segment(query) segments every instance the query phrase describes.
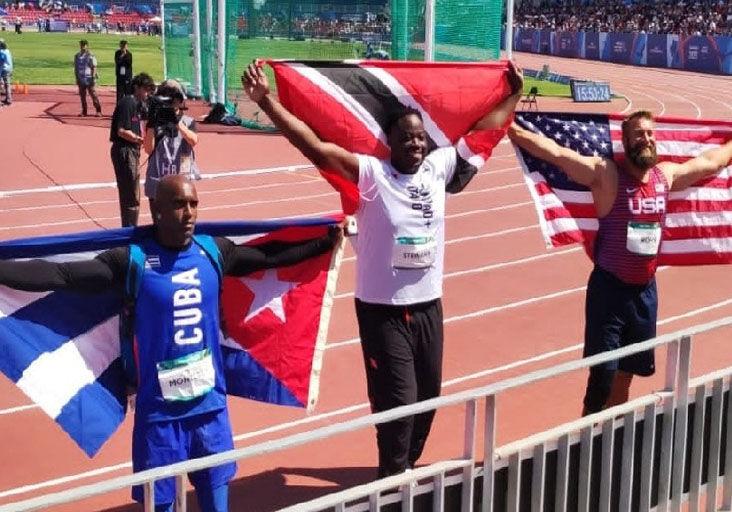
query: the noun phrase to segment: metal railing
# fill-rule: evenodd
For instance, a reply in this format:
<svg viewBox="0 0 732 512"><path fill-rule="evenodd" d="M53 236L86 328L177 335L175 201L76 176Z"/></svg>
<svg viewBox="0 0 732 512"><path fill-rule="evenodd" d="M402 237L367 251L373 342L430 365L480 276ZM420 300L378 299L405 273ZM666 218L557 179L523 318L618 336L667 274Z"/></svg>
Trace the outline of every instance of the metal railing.
<svg viewBox="0 0 732 512"><path fill-rule="evenodd" d="M456 405L465 406L465 434L461 456L288 507L287 512L332 509L339 511L375 511L386 505L401 502L401 510L413 510L415 496L432 493L432 509L497 510L519 511L528 499L531 511L543 511L552 502L554 510L605 511L616 510L679 511L683 502L689 500L689 510L699 510L702 493L706 492L706 511L716 510L718 486L723 476L722 510L732 508L732 421L726 421L732 410L729 378L732 367L690 381L691 340L694 335L732 325L732 316L613 351L564 363L484 386L238 449L0 506L0 512L40 510L137 485L144 485L147 511L154 511L154 481L160 478L177 477L177 511L186 511L186 498L183 474L233 461L280 451L411 415ZM509 390L660 346L668 347L664 390L501 447L495 444L497 417L496 396ZM484 401L485 417L482 431L484 440L483 467L476 463L479 401ZM445 504L446 488L460 486L459 504ZM531 485L522 489L522 470L531 470ZM547 486L549 453L552 459L552 486ZM621 437L619 461L615 454L615 438ZM639 444L635 433L638 425L643 426ZM593 478L599 465L600 479ZM694 419L690 431L687 424L690 418Z"/></svg>

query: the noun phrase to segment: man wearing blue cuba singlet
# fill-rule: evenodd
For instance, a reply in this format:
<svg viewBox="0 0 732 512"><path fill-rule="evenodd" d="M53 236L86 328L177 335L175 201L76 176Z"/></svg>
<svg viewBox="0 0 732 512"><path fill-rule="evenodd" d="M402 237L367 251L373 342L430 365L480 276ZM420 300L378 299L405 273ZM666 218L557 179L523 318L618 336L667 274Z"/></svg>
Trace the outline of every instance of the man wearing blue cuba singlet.
<svg viewBox="0 0 732 512"><path fill-rule="evenodd" d="M132 445L134 472L233 449L232 433L228 415L222 357L219 341L219 276L209 255L192 239L197 215L198 198L194 185L183 175L172 175L161 179L152 211L154 222L153 235L138 242L145 255L145 267L135 305L134 335L138 387ZM106 251L91 260L58 264L42 260L18 261L0 261L0 284L26 291L58 290L99 291L114 287L124 291L129 265L130 248L122 247ZM330 250L340 237L340 229L334 225L327 236L293 244L274 242L255 247L238 246L226 238L214 238L224 275L241 276L263 269L291 265ZM188 474L195 489L200 507L205 512L223 512L228 510L228 483L235 473L237 465L230 463ZM172 511L175 497L175 483L173 477L155 482L156 512ZM142 488L133 488L133 499L143 502Z"/></svg>
<svg viewBox="0 0 732 512"><path fill-rule="evenodd" d="M595 267L590 276L587 288L585 314L586 318L584 356L588 357L656 337L657 301L655 275L669 192L685 189L703 178L713 176L730 163L732 156L732 141L680 164L667 161L658 162L654 119L649 111L636 111L622 122L622 140L626 161L622 166L609 159L598 156L584 156L545 137L512 124L508 133L512 142L532 155L560 168L574 181L590 189L599 221L599 228L595 244ZM583 414L588 415L627 401L633 375L649 376L655 372L654 352L650 350L591 367L584 402Z"/></svg>

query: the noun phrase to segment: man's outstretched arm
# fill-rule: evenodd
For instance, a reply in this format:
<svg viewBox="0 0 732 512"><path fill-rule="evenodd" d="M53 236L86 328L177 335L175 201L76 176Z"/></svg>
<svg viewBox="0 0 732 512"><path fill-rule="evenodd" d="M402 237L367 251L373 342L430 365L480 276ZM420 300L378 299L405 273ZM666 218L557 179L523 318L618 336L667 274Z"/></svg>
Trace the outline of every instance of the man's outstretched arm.
<svg viewBox="0 0 732 512"><path fill-rule="evenodd" d="M339 243L342 238L342 228L337 225L331 225L327 235L321 237L299 242L271 242L257 246L238 246L229 240L224 238L218 239L217 242L225 263L224 274L234 276L242 276L260 270L292 265L321 254L329 250Z"/></svg>
<svg viewBox="0 0 732 512"><path fill-rule="evenodd" d="M354 183L358 183L359 166L357 157L352 153L334 144L322 141L311 128L288 111L270 92L268 80L262 68L253 63L248 66L242 77L243 87L250 99L256 103L269 117L274 124L295 147L318 168L337 171L346 179Z"/></svg>
<svg viewBox="0 0 732 512"><path fill-rule="evenodd" d="M508 135L512 142L532 155L548 162L563 170L573 181L591 188L597 188L604 182L607 175L608 161L601 157L584 156L572 150L559 145L553 140L520 127L517 123L513 122L509 128Z"/></svg>
<svg viewBox="0 0 732 512"><path fill-rule="evenodd" d="M120 273L125 266L123 260L127 259L126 250L122 248L108 251L91 260L62 263L57 263L39 259L20 261L0 260L0 284L14 289L37 292L63 289L88 292L101 291L108 289L121 281Z"/></svg>
<svg viewBox="0 0 732 512"><path fill-rule="evenodd" d="M723 168L728 165L732 164L732 140L717 148L705 152L700 155L681 164L672 164L668 163L662 164L664 171L668 170L671 174L671 188L674 190L682 190L692 185L702 179L716 175Z"/></svg>
<svg viewBox="0 0 732 512"><path fill-rule="evenodd" d="M521 97L523 89L523 76L522 71L513 61L509 61L509 67L507 79L511 88L511 94L473 126L471 130L495 130L504 129L514 113L517 104Z"/></svg>

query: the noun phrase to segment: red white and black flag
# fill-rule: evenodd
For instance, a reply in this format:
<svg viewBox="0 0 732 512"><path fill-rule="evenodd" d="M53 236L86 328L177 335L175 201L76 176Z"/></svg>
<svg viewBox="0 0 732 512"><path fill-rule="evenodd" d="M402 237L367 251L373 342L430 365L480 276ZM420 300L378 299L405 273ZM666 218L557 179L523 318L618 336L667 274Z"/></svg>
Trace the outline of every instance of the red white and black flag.
<svg viewBox="0 0 732 512"><path fill-rule="evenodd" d="M461 158L477 169L482 167L492 150L504 135L505 130L468 132L474 124L510 94L510 87L506 79L508 68L507 62L456 63L439 63L376 61L323 62L319 61L268 61L274 69L279 99L287 109L311 127L321 139L334 143L352 152L372 155L384 160L390 157L385 128L390 113L400 108L411 107L421 112L426 131L433 147L455 145ZM356 187L328 169L321 169L322 173L341 194L344 211L351 214L359 204Z"/></svg>

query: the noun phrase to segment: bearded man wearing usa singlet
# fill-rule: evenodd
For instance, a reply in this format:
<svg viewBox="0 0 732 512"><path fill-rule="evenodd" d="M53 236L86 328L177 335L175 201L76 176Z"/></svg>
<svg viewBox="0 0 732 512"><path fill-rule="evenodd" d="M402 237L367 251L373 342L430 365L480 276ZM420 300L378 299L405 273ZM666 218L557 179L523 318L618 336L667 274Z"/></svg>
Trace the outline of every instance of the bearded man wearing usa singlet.
<svg viewBox="0 0 732 512"><path fill-rule="evenodd" d="M656 147L654 118L649 111L637 111L625 119L622 125L622 139L626 160L622 166L608 159L597 156L584 156L545 137L528 131L513 123L507 132L513 143L535 156L560 168L574 181L590 188L599 221L599 228L595 244L595 266L588 281L585 311L586 316L584 358L656 337L657 299L655 276L669 191L683 190L701 179L715 175L732 160L732 142L708 151L683 163L658 162ZM633 375L648 376L655 372L654 353L650 350L591 367L584 401L583 416L627 401Z"/></svg>

